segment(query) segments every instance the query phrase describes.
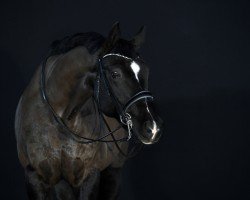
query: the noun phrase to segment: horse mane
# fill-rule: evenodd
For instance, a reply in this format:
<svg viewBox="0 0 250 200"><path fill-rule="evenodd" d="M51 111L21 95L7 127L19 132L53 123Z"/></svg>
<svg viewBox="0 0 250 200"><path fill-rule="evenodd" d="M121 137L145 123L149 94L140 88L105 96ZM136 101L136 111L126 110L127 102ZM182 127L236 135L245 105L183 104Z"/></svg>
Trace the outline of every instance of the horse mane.
<svg viewBox="0 0 250 200"><path fill-rule="evenodd" d="M88 32L84 33L79 33L69 36L64 37L64 38L59 40L55 40L50 46L50 56L55 55L61 54L65 53L78 46L82 46L86 47L91 54L94 54L102 45L104 43L105 39L101 34L94 32Z"/></svg>

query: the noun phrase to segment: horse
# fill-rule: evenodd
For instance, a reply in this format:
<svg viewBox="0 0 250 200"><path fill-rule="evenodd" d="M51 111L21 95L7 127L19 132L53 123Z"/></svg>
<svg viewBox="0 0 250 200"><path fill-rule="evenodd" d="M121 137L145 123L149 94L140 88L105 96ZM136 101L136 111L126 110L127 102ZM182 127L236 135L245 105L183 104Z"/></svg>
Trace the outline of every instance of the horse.
<svg viewBox="0 0 250 200"><path fill-rule="evenodd" d="M107 37L95 32L80 33L57 40L52 43L48 54L40 65L20 98L16 111L15 120L15 133L17 145L18 157L25 172L25 180L28 198L37 200L48 199L91 199L112 200L118 198L120 189L122 167L131 154L130 145L133 138L141 144L149 145L157 142L161 136L163 122L153 109L153 97L148 88L148 82L149 68L138 52L145 38L145 27L142 27L132 39L128 40L122 38L119 23L114 23Z"/></svg>

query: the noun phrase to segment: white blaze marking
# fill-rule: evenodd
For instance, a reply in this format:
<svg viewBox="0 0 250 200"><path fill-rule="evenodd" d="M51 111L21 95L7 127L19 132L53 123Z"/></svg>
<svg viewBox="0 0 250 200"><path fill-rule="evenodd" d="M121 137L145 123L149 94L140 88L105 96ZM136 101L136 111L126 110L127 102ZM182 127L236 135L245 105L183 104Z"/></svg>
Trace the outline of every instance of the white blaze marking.
<svg viewBox="0 0 250 200"><path fill-rule="evenodd" d="M147 102L145 102L146 104L146 108L151 117L151 118L153 122L153 127L151 129L153 135L151 139L152 140L154 140L158 131L160 130L157 125L149 109Z"/></svg>
<svg viewBox="0 0 250 200"><path fill-rule="evenodd" d="M157 125L155 121L153 121L153 128L150 130L152 130L152 134L153 134L152 140L155 139L156 135L159 130L159 127L158 129Z"/></svg>
<svg viewBox="0 0 250 200"><path fill-rule="evenodd" d="M136 78L138 81L139 82L138 74L140 70L140 66L134 61L132 61L130 66L134 73Z"/></svg>

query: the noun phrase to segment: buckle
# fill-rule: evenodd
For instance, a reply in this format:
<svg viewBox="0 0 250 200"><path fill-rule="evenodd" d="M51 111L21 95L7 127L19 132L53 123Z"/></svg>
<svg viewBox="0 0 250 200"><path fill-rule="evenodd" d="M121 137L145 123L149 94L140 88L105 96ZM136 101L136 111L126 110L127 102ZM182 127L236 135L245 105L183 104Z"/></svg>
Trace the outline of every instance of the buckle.
<svg viewBox="0 0 250 200"><path fill-rule="evenodd" d="M130 120L131 120L131 115L128 113L124 113L124 115L120 115L120 121L125 125L127 125L127 121Z"/></svg>
<svg viewBox="0 0 250 200"><path fill-rule="evenodd" d="M131 139L132 134L131 132L133 124L131 119L131 115L128 113L123 114L125 115L120 115L120 119L121 123L122 123L127 126L128 130L128 136L127 141Z"/></svg>

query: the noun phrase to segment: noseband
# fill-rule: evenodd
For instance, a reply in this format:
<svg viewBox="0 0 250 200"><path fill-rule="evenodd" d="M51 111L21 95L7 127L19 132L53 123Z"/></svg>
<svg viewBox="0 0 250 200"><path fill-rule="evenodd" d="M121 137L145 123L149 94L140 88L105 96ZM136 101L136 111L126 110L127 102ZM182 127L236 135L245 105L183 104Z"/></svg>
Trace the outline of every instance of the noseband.
<svg viewBox="0 0 250 200"><path fill-rule="evenodd" d="M45 101L53 115L58 124L75 140L80 143L87 144L97 142L104 142L108 143L111 142L115 142L117 148L121 151L117 143L118 142L127 141L131 139L133 124L131 116L128 112L128 110L132 105L141 100L153 100L153 96L149 91L145 90L140 91L134 95L129 99L125 105L121 105L121 104L115 95L104 72L105 65L104 67L103 63L103 59L109 56L118 56L128 60L133 61L133 59L119 54L107 54L102 57L98 59L98 67L94 91L94 98L96 102L98 110L99 115L99 119L101 118L104 122L109 131L108 133L96 139L88 138L80 136L69 128L65 123L61 117L57 114L52 106L49 101L46 91L46 86L45 81L46 83L45 70L47 60L50 56L50 55L43 61L42 66L40 83L41 85L41 94L44 101ZM100 85L102 79L105 85L106 91L111 98L113 102L117 112L120 117L120 125L113 130L111 130L105 118L104 119L104 114L101 110L100 105ZM115 139L113 134L121 128L122 124L126 125L128 130L128 136L120 139ZM104 140L107 136L111 136L113 140Z"/></svg>

